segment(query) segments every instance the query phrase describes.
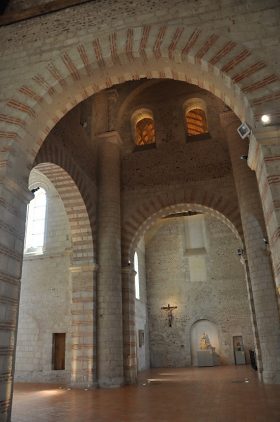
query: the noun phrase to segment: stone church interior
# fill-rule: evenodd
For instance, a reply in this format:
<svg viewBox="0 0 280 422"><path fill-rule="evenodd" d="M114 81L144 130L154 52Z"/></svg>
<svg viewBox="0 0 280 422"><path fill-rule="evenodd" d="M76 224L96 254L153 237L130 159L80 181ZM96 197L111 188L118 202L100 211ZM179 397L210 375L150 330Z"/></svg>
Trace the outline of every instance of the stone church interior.
<svg viewBox="0 0 280 422"><path fill-rule="evenodd" d="M280 366L280 128L279 39L280 5L276 0L248 2L192 0L176 2L173 11L170 0L149 2L64 0L60 1L4 1L0 9L0 35L3 41L0 68L0 175L0 422L100 421L104 422L177 421L280 421Z"/></svg>

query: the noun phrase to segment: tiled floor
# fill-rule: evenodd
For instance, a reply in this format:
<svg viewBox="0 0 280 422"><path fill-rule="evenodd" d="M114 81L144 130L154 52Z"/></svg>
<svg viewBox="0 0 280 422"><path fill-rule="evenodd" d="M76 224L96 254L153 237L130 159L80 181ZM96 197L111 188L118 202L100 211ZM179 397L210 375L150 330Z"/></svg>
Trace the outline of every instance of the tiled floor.
<svg viewBox="0 0 280 422"><path fill-rule="evenodd" d="M138 385L124 387L119 389L86 391L82 390L71 390L63 389L58 386L43 384L17 384L15 388L12 422L144 422L170 422L250 422L280 422L280 386L263 385L258 382L256 372L249 367L237 367L190 368L180 369L155 369L141 374Z"/></svg>

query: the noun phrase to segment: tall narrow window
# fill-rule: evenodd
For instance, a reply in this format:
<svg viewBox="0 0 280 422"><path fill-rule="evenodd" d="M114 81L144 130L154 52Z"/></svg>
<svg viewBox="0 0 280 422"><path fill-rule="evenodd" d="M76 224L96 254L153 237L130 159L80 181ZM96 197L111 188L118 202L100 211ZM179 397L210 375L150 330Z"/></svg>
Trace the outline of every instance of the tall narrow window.
<svg viewBox="0 0 280 422"><path fill-rule="evenodd" d="M44 244L45 225L46 207L46 193L44 189L40 188L34 193L34 199L30 203L28 207L27 214L26 241L25 239L25 253L42 253Z"/></svg>
<svg viewBox="0 0 280 422"><path fill-rule="evenodd" d="M55 333L53 334L52 355L52 369L55 370L64 370L65 368L65 344L66 334L64 333Z"/></svg>
<svg viewBox="0 0 280 422"><path fill-rule="evenodd" d="M205 112L201 109L197 108L196 108L189 110L186 114L186 118L187 134L190 136L199 135L204 134L208 132L207 123Z"/></svg>
<svg viewBox="0 0 280 422"><path fill-rule="evenodd" d="M140 287L139 270L138 256L137 252L135 252L134 257L134 269L136 273L135 276L135 295L136 299L140 300Z"/></svg>

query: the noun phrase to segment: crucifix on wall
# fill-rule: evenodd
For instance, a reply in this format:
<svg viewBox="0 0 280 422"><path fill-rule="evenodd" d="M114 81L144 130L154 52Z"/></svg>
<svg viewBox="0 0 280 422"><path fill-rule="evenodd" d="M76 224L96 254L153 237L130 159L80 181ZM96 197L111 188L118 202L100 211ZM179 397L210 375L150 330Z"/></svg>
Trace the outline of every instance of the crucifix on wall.
<svg viewBox="0 0 280 422"><path fill-rule="evenodd" d="M166 306L161 307L161 309L167 312L168 321L169 327L172 327L173 315L173 310L177 309L177 306L170 306L170 304L169 304Z"/></svg>

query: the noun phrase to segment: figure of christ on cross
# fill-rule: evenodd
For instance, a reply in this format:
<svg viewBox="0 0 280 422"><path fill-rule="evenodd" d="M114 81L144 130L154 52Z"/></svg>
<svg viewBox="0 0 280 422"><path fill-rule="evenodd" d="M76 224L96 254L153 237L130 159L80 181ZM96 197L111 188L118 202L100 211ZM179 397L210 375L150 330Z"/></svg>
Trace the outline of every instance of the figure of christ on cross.
<svg viewBox="0 0 280 422"><path fill-rule="evenodd" d="M170 306L170 304L167 305L169 306L165 306L161 307L161 309L167 312L169 327L173 326L172 325L173 318L173 314L172 313L174 309L177 309L177 306Z"/></svg>

